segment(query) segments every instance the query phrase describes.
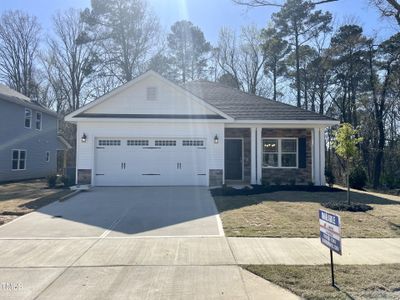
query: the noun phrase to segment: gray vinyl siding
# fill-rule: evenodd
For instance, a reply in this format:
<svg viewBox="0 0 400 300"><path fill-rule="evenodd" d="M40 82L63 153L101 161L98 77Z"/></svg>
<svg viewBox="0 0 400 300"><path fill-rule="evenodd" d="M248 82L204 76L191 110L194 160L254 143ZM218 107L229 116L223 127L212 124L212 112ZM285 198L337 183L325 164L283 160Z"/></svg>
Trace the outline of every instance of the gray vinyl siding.
<svg viewBox="0 0 400 300"><path fill-rule="evenodd" d="M42 112L42 130L37 130L35 125L36 115L36 110L32 108L32 117L31 128L25 128L25 107L11 102L0 99L0 182L5 181L10 181L44 177L50 174L56 173L57 161L57 156L56 152L58 147L57 132L57 119L55 116ZM12 170L12 149L17 149L26 150L26 166L25 170ZM50 151L50 161L46 163L46 151Z"/></svg>

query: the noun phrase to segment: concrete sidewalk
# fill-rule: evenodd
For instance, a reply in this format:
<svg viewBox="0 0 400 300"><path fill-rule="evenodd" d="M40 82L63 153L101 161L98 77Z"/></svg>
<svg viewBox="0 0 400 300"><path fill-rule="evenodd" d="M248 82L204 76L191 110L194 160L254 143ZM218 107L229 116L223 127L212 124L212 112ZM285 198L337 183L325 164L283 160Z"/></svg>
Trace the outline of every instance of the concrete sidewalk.
<svg viewBox="0 0 400 300"><path fill-rule="evenodd" d="M16 284L18 288L11 290L0 290L0 299L256 299L300 299L297 296L239 267L236 262L225 237L197 238L180 237L170 238L157 238L119 238L38 240L16 239L10 240L6 239L0 240L0 282Z"/></svg>
<svg viewBox="0 0 400 300"><path fill-rule="evenodd" d="M321 244L319 238L227 238L236 260L238 264L275 264L298 265L306 265L327 264L330 262L329 257L329 250ZM368 264L366 265L400 263L400 238L386 239L366 239L352 238L352 239L342 239L343 256L335 255L334 260L336 264Z"/></svg>

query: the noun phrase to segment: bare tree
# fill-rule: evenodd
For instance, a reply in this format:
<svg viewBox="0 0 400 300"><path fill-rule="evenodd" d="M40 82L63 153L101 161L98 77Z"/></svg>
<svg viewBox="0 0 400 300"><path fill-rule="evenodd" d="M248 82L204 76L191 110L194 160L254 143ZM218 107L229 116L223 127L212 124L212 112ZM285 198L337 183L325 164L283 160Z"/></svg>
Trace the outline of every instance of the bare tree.
<svg viewBox="0 0 400 300"><path fill-rule="evenodd" d="M284 5L284 1L280 1L262 0L231 0L235 3L239 5L243 5L251 7L259 7L268 6L277 7L281 7ZM322 4L332 2L336 2L340 0L317 0L311 2L315 5Z"/></svg>
<svg viewBox="0 0 400 300"><path fill-rule="evenodd" d="M381 12L382 16L389 17L394 17L399 25L400 25L400 2L396 0L371 0L371 3L375 5L379 10Z"/></svg>
<svg viewBox="0 0 400 300"><path fill-rule="evenodd" d="M240 49L242 54L241 57L240 67L242 75L242 79L245 83L247 92L254 94L262 94L265 92L262 91L261 82L264 76L263 69L266 57L263 54L262 44L261 33L255 26L247 26L242 28Z"/></svg>
<svg viewBox="0 0 400 300"><path fill-rule="evenodd" d="M99 43L101 47L101 60L103 63L102 68L110 75L117 77L120 83L125 83L144 71L148 62L153 55L159 39L159 22L145 1L141 0L91 0L92 9L86 9L82 14L82 18L88 26L87 34L95 41Z"/></svg>
<svg viewBox="0 0 400 300"><path fill-rule="evenodd" d="M48 46L48 52L44 59L45 70L54 95L58 100L65 103L57 103L57 110L64 109L67 111L72 111L77 109L83 105L90 96L90 85L94 71L94 66L97 60L94 49L95 43L82 43L77 39L82 39L82 33L84 30L84 25L80 18L80 11L73 9L66 10L68 11L57 13L53 18L53 26L55 37L49 39Z"/></svg>
<svg viewBox="0 0 400 300"><path fill-rule="evenodd" d="M215 50L215 54L217 58L219 66L224 74L228 74L236 81L238 86L241 86L240 81L239 74L239 70L237 65L239 58L239 51L237 46L236 35L234 31L228 28L221 28L217 44L217 48Z"/></svg>
<svg viewBox="0 0 400 300"><path fill-rule="evenodd" d="M238 82L238 86L245 91L254 94L266 94L262 84L265 78L263 71L264 63L266 58L263 54L261 31L254 26L246 26L242 28L238 43L235 32L225 28L221 30L218 42L218 53L219 65L223 72L223 73L231 75L232 78Z"/></svg>
<svg viewBox="0 0 400 300"><path fill-rule="evenodd" d="M37 98L37 85L35 81L35 62L37 58L39 44L40 40L39 37L41 29L36 17L27 14L21 11L17 10L4 12L0 19L0 79L14 89L28 97Z"/></svg>

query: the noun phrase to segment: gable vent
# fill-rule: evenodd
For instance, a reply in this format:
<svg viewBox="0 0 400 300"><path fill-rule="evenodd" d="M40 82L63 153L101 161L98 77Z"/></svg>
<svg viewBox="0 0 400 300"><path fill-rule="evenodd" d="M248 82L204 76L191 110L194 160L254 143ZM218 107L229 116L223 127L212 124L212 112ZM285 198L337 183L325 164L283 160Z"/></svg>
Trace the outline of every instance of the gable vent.
<svg viewBox="0 0 400 300"><path fill-rule="evenodd" d="M153 101L157 100L157 87L147 87L147 100L149 101Z"/></svg>

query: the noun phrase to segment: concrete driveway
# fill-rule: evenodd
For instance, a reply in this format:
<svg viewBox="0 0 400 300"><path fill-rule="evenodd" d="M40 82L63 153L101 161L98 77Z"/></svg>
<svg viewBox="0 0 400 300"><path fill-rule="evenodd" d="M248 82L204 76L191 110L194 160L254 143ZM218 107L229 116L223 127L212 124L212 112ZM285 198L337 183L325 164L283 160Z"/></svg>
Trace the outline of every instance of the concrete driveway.
<svg viewBox="0 0 400 300"><path fill-rule="evenodd" d="M240 268L223 233L214 202L207 188L193 187L140 187L134 188L96 188L89 192L83 192L64 202L57 202L0 227L0 299L297 299L292 294Z"/></svg>
<svg viewBox="0 0 400 300"><path fill-rule="evenodd" d="M0 228L0 237L20 238L25 237L33 238L40 237L55 238L90 237L153 236L222 236L223 232L217 210L208 189L201 187L111 187L107 188L96 188L88 192L83 192L65 202L56 202Z"/></svg>

